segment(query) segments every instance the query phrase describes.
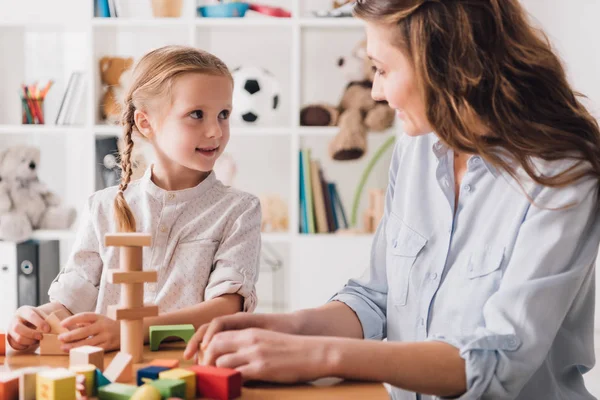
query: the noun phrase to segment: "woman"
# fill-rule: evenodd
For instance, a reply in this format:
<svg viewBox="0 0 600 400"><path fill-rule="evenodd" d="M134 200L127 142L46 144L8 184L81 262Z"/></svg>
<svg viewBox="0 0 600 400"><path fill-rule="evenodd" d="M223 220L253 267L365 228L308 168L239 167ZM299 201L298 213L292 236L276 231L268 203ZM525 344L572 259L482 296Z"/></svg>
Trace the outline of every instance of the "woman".
<svg viewBox="0 0 600 400"><path fill-rule="evenodd" d="M600 241L598 214L600 170L600 134L598 125L577 99L545 37L531 27L518 0L362 0L355 7L355 15L367 21L368 52L377 71L372 97L389 102L404 122L405 135L398 141L391 164L385 212L373 242L370 267L360 279L352 280L323 307L281 315L237 315L220 318L200 328L184 355L191 357L201 342L205 363L240 369L245 378L292 382L328 376L389 382L393 399L431 399L426 395L463 398L590 399L581 375L593 366L594 265Z"/></svg>

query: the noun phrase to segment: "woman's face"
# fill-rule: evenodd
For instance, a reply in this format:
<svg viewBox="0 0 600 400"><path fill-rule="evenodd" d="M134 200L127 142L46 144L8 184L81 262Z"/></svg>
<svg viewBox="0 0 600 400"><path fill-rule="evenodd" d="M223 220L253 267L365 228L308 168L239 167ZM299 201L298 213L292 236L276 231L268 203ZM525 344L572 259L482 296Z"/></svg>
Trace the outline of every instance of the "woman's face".
<svg viewBox="0 0 600 400"><path fill-rule="evenodd" d="M375 100L388 102L389 106L396 110L398 117L402 120L405 133L410 136L417 136L431 133L432 129L427 119L423 97L418 85L413 65L410 60L399 47L393 44L394 27L389 25L367 22L366 26L367 42L367 54L372 61L376 69L372 91L372 96Z"/></svg>

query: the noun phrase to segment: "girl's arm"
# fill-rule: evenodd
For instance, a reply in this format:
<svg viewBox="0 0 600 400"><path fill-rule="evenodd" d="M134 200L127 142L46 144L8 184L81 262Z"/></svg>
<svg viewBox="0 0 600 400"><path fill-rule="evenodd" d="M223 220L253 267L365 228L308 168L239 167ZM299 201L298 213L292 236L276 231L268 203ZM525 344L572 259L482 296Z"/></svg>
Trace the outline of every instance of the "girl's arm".
<svg viewBox="0 0 600 400"><path fill-rule="evenodd" d="M242 310L243 297L237 294L228 294L185 308L153 317L144 319L144 338L145 342L149 342L149 327L156 325L166 325L193 324L195 329L204 324L210 322L213 318L230 314L233 314Z"/></svg>

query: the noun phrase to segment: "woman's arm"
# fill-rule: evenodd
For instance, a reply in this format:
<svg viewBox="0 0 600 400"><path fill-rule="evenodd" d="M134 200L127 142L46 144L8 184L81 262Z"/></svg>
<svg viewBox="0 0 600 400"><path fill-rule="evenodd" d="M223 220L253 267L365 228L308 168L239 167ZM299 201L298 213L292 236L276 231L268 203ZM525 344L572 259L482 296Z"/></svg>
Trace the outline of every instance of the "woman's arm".
<svg viewBox="0 0 600 400"><path fill-rule="evenodd" d="M314 309L300 310L291 314L296 333L301 335L345 337L359 339L363 339L363 330L360 321L354 311L347 305L338 301L334 301Z"/></svg>
<svg viewBox="0 0 600 400"><path fill-rule="evenodd" d="M149 327L155 325L164 325L193 324L195 329L204 324L208 323L214 318L242 311L243 297L236 294L228 294L185 308L153 317L144 319L144 341L149 342Z"/></svg>

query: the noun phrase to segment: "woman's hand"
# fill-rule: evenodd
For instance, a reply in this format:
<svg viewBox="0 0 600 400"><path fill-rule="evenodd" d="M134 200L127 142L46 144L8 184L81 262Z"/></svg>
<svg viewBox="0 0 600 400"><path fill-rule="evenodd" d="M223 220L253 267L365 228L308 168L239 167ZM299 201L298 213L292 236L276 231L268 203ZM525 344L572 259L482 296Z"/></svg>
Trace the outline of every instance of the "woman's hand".
<svg viewBox="0 0 600 400"><path fill-rule="evenodd" d="M73 348L87 345L100 347L106 350L114 350L119 348L120 344L120 326L118 322L105 316L90 312L85 312L66 318L60 324L71 331L59 335L57 338L63 342L62 350L66 352Z"/></svg>
<svg viewBox="0 0 600 400"><path fill-rule="evenodd" d="M50 328L49 324L45 322L45 316L38 310L34 307L28 306L23 306L18 309L10 323L7 336L8 343L14 350L21 351L27 350L36 346L42 338L42 333L46 333L50 332Z"/></svg>
<svg viewBox="0 0 600 400"><path fill-rule="evenodd" d="M184 358L188 360L192 358L198 351L200 344L202 347L202 351L206 349L212 339L216 333L233 330L240 330L250 328L257 328L285 333L292 334L297 333L297 323L294 318L293 314L253 314L244 312L240 312L235 314L214 318L210 323L200 326L194 335L188 343L184 352Z"/></svg>
<svg viewBox="0 0 600 400"><path fill-rule="evenodd" d="M257 380L286 383L304 382L332 375L337 358L334 347L335 341L329 338L300 336L253 328L240 331L230 331L217 333L212 339L204 352L202 364L235 369L240 371L244 380Z"/></svg>

